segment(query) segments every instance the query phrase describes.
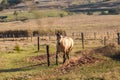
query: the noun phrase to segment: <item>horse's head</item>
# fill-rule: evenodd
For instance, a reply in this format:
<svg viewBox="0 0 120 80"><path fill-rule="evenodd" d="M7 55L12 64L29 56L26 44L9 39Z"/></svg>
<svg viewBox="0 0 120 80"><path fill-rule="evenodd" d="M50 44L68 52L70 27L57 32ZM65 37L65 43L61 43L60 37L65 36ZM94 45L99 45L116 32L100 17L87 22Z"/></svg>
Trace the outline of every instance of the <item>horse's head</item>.
<svg viewBox="0 0 120 80"><path fill-rule="evenodd" d="M57 34L56 32L57 42L60 46L61 37L62 38L63 37L61 33L58 32Z"/></svg>

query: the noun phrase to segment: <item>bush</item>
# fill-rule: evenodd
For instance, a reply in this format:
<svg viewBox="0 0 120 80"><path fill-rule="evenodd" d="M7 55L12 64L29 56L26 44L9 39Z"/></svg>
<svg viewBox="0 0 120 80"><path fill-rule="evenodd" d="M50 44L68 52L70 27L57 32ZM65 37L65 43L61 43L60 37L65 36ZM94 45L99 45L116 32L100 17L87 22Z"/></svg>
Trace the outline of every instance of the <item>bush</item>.
<svg viewBox="0 0 120 80"><path fill-rule="evenodd" d="M120 14L120 9L119 8L117 9L109 10L109 14Z"/></svg>
<svg viewBox="0 0 120 80"><path fill-rule="evenodd" d="M118 60L119 59L120 61L120 46L114 43L111 43L109 44L104 47L97 49L96 50L97 52L103 54L103 55L111 58L114 59Z"/></svg>
<svg viewBox="0 0 120 80"><path fill-rule="evenodd" d="M89 15L93 15L93 12L90 12L90 11L86 14Z"/></svg>
<svg viewBox="0 0 120 80"><path fill-rule="evenodd" d="M21 50L19 45L17 43L14 48L14 50L19 52Z"/></svg>
<svg viewBox="0 0 120 80"><path fill-rule="evenodd" d="M0 10L10 8L10 7L19 3L23 1L21 0L2 0L2 1L0 5L3 7L0 7Z"/></svg>
<svg viewBox="0 0 120 80"><path fill-rule="evenodd" d="M19 17L18 20L23 21L25 21L29 19L26 17Z"/></svg>

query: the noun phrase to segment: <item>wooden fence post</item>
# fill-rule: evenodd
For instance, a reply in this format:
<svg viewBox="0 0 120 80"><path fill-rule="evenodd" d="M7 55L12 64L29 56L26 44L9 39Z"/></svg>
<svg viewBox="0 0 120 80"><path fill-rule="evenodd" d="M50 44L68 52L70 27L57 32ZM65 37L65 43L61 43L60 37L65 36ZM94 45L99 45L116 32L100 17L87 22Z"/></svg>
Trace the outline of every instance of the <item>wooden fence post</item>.
<svg viewBox="0 0 120 80"><path fill-rule="evenodd" d="M106 42L107 40L105 35L104 40L104 45L106 45Z"/></svg>
<svg viewBox="0 0 120 80"><path fill-rule="evenodd" d="M51 39L51 35L49 35L49 42Z"/></svg>
<svg viewBox="0 0 120 80"><path fill-rule="evenodd" d="M8 38L8 37L6 33L5 38L6 42Z"/></svg>
<svg viewBox="0 0 120 80"><path fill-rule="evenodd" d="M120 33L117 33L118 39L118 45L120 45Z"/></svg>
<svg viewBox="0 0 120 80"><path fill-rule="evenodd" d="M32 43L33 36L31 33L31 41Z"/></svg>
<svg viewBox="0 0 120 80"><path fill-rule="evenodd" d="M96 32L94 32L94 40L96 40Z"/></svg>
<svg viewBox="0 0 120 80"><path fill-rule="evenodd" d="M49 45L46 46L47 58L47 63L49 67L50 65L50 58L49 49Z"/></svg>
<svg viewBox="0 0 120 80"><path fill-rule="evenodd" d="M13 36L13 41L15 41L15 37L13 33L12 38Z"/></svg>
<svg viewBox="0 0 120 80"><path fill-rule="evenodd" d="M111 33L107 32L107 38L109 39L110 36L108 35Z"/></svg>
<svg viewBox="0 0 120 80"><path fill-rule="evenodd" d="M72 35L74 40L75 33L73 31Z"/></svg>
<svg viewBox="0 0 120 80"><path fill-rule="evenodd" d="M84 50L84 33L82 31L81 35L82 41L82 47Z"/></svg>
<svg viewBox="0 0 120 80"><path fill-rule="evenodd" d="M40 42L39 41L40 37L38 35L37 40L38 48L38 52L40 49Z"/></svg>
<svg viewBox="0 0 120 80"><path fill-rule="evenodd" d="M4 38L4 34L2 35L3 41L4 42L5 41Z"/></svg>

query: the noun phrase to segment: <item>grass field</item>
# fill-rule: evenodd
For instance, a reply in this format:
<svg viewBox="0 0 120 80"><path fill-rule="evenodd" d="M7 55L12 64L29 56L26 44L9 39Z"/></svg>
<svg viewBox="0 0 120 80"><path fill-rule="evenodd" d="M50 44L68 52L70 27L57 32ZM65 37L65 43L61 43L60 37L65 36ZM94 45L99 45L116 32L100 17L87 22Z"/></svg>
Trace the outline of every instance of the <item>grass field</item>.
<svg viewBox="0 0 120 80"><path fill-rule="evenodd" d="M27 11L29 10L25 11L22 11L16 10L16 13L15 11L3 12L5 11L1 12L0 16L7 16L7 18L3 21L9 22L19 20L17 21L22 21L30 19L37 19L47 17L61 17L62 14L63 17L68 15L68 12L60 10L52 9L54 10L33 10Z"/></svg>
<svg viewBox="0 0 120 80"><path fill-rule="evenodd" d="M60 62L59 66L56 66L55 63L55 58L51 58L51 66L47 68L46 59L42 58L44 59L40 60L30 58L34 56L39 56L44 54L46 53L45 46L41 46L39 52L37 52L37 44L31 45L30 44L22 46L20 43L24 43L23 42L17 43L19 44L20 50L18 52L15 48L15 46L14 45L14 49L10 50L8 49L5 51L0 51L0 80L46 80L44 79L51 80L71 80L75 79L76 80L113 80L118 80L120 79L119 74L120 76L120 63L119 59L117 60L107 57L103 56L98 53L94 54L94 53L92 53L93 55L91 56L94 56L98 58L103 60L103 61L92 63L91 63L80 65L72 66L74 67L69 69L69 66L67 71L61 70L62 65L63 67L65 66L61 64L62 62L62 57L59 58L59 62ZM80 44L75 44L74 48L72 52L71 57L73 60L78 57L82 55L81 54L82 48L78 45ZM51 54L55 53L55 44L51 44L50 47L50 52ZM90 44L88 48L86 46L86 51L84 52L89 52L89 49L95 49L96 45L91 45L91 47L90 48ZM106 49L105 53L106 52L108 51L109 54L109 50ZM114 49L114 47L110 48L113 49ZM102 44L101 47L103 46ZM30 43L29 41L28 43ZM43 42L44 44L44 41Z"/></svg>
<svg viewBox="0 0 120 80"><path fill-rule="evenodd" d="M34 19L23 22L19 21L12 22L0 23L1 30L9 30L9 29L13 30L18 29L16 30L23 29L21 30L25 29L29 30L30 29L32 30L37 29L37 30L42 28L43 29L47 29L45 28L51 29L49 28L56 29L64 29L68 32L71 33L69 32L73 33L71 32L89 31L100 31L98 30L105 31L110 31L108 30L116 31L120 29L119 27L120 25L119 21L120 19L119 17L120 15L90 15L92 16L84 15L74 15L70 16L67 16L62 18L58 17L51 18L50 16L50 18Z"/></svg>
<svg viewBox="0 0 120 80"><path fill-rule="evenodd" d="M67 71L61 71L61 67L63 66L64 67L65 66L61 64L62 62L62 56L59 60L60 63L57 67L55 64L55 60L53 59L50 67L46 67L48 65L43 63L47 61L43 59L42 61L38 60L31 59L31 57L35 56L39 56L44 54L46 53L45 46L42 46L48 44L50 45L50 53L55 55L55 51L56 39L54 36L52 40L41 40L41 45L39 53L37 50L37 39L38 38L34 37L32 43L30 37L28 40L24 38L25 39L20 39L13 41L4 41L1 37L0 42L0 80L50 80L100 80L119 80L120 78L120 61L119 59L115 59L101 55L100 54L96 52L91 52L95 55L91 55L93 56L102 59L103 61L92 63L91 64L75 65L74 67ZM120 22L119 24L120 19L119 15L93 15L89 16L87 15L82 15L74 14L76 15L61 17L49 17L38 19L31 19L23 22L19 21L0 23L0 29L1 31L12 30L28 30L49 29L64 29L67 33L70 37L72 32L99 32L100 34L108 31L113 32L119 32L120 28ZM74 50L73 48L72 54L70 54L71 58L70 60L75 58L81 56L81 53L83 50L81 46L81 41L79 40L75 40ZM88 51L92 49L94 50L98 47L100 48L104 46L99 40L95 41L94 40L92 41L86 41L85 44L85 48L86 52L90 52ZM105 50L105 53L109 53L111 52L106 52L112 49L114 50L114 46L113 47L109 49L109 48ZM119 50L119 46L116 48L115 46L115 49ZM19 47L17 49L16 45L17 46ZM119 52L120 51L116 52L119 53Z"/></svg>

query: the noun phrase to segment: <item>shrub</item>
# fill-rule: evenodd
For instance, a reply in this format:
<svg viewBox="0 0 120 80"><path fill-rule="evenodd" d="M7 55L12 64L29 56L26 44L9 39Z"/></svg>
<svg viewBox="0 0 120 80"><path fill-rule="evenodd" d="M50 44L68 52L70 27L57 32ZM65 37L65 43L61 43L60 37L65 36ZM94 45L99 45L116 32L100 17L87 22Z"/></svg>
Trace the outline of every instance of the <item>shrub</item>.
<svg viewBox="0 0 120 80"><path fill-rule="evenodd" d="M19 52L21 50L19 45L17 43L14 48L14 50Z"/></svg>
<svg viewBox="0 0 120 80"><path fill-rule="evenodd" d="M93 12L90 12L90 11L86 14L89 15L93 15Z"/></svg>
<svg viewBox="0 0 120 80"><path fill-rule="evenodd" d="M120 46L114 43L111 43L109 44L104 47L97 49L96 50L97 52L103 54L105 56L110 57L117 60L119 59L120 61L120 49L119 51Z"/></svg>

